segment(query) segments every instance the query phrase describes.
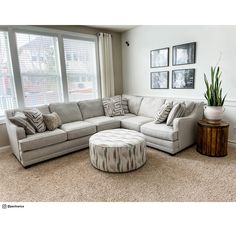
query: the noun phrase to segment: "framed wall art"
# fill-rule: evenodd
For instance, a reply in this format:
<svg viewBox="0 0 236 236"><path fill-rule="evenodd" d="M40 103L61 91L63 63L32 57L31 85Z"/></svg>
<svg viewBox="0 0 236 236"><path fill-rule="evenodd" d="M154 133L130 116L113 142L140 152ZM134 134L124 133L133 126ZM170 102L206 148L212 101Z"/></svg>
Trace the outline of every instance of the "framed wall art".
<svg viewBox="0 0 236 236"><path fill-rule="evenodd" d="M150 67L152 68L165 67L169 66L169 48L164 48L160 49L152 50L150 53Z"/></svg>
<svg viewBox="0 0 236 236"><path fill-rule="evenodd" d="M172 65L179 65L194 64L196 61L196 42L192 42L194 43L190 43L174 46L173 45L172 52Z"/></svg>
<svg viewBox="0 0 236 236"><path fill-rule="evenodd" d="M194 89L195 75L195 69L182 69L178 70L173 70L172 73L172 88L175 89Z"/></svg>
<svg viewBox="0 0 236 236"><path fill-rule="evenodd" d="M157 72L151 72L150 77L151 89L168 89L169 87L169 71L159 71Z"/></svg>

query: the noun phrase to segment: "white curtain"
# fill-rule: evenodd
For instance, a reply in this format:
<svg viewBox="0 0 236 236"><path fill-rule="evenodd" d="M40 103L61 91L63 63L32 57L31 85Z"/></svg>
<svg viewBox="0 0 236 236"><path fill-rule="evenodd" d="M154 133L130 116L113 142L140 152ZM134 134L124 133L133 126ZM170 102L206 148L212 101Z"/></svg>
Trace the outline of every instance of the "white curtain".
<svg viewBox="0 0 236 236"><path fill-rule="evenodd" d="M113 96L114 96L115 92L114 91L114 73L113 66L112 47L112 37L110 34L104 33L100 33L98 34L99 54L99 59L101 78L101 87L102 97Z"/></svg>

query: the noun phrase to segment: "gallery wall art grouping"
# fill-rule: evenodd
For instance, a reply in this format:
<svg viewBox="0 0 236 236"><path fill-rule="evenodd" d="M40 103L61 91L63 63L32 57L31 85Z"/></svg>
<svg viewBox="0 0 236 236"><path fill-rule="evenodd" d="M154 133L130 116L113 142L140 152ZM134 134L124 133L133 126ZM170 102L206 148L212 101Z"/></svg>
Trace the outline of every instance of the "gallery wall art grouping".
<svg viewBox="0 0 236 236"><path fill-rule="evenodd" d="M172 49L172 66L176 66L192 64L196 64L196 42L191 42L193 43L189 43L173 46ZM172 89L194 89L195 75L195 68L185 69L178 69L172 70ZM169 55L170 51L168 47L164 48L151 50L150 55L150 68L158 68L169 67ZM150 72L150 81L151 89L169 89L169 83L170 71L163 71Z"/></svg>

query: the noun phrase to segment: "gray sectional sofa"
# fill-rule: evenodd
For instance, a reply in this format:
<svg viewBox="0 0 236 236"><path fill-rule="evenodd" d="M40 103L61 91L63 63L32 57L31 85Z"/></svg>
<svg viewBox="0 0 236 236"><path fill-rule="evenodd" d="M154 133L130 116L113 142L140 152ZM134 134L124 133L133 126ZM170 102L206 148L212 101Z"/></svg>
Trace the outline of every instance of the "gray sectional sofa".
<svg viewBox="0 0 236 236"><path fill-rule="evenodd" d="M88 147L90 136L99 131L108 129L123 128L135 130L143 133L146 137L146 142L148 146L174 154L195 143L195 132L197 120L201 119L203 114L203 103L196 103L194 109L191 114L185 117L177 118L174 121L173 126L168 126L164 123L158 124L153 123L154 117L161 105L167 100L162 98L134 96L128 95L122 95L122 97L127 98L130 113L123 115L125 116L107 117L105 115L101 99L66 103L57 103L36 107L44 114L55 112L59 115L62 121L61 127L53 131L48 131L41 133L37 133L33 135L26 135L25 130L17 126L10 122L9 118L14 116L15 112L21 109L6 110L6 124L12 151L24 167L27 166Z"/></svg>

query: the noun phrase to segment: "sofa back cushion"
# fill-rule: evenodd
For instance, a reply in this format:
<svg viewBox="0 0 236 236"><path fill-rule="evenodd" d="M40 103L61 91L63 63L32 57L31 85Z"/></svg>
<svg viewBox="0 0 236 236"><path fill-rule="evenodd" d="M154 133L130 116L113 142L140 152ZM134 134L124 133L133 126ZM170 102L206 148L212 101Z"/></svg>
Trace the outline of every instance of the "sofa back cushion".
<svg viewBox="0 0 236 236"><path fill-rule="evenodd" d="M138 115L138 114L140 107L143 97L137 96L127 95L123 94L122 97L122 99L125 98L128 100L128 105L130 113L132 113L136 115Z"/></svg>
<svg viewBox="0 0 236 236"><path fill-rule="evenodd" d="M79 107L81 111L84 120L85 119L86 119L94 117L103 116L105 115L103 106L102 101L102 99L92 99L94 100L90 100L82 101L78 102Z"/></svg>
<svg viewBox="0 0 236 236"><path fill-rule="evenodd" d="M143 116L153 118L155 118L155 116L161 107L165 102L165 99L159 98L148 97L144 97L141 103L140 108L138 114L139 116Z"/></svg>
<svg viewBox="0 0 236 236"><path fill-rule="evenodd" d="M75 121L80 121L83 119L82 116L82 115L77 103L75 102L70 102L68 103L54 103L49 105L49 108L51 112L56 112L59 116L63 124Z"/></svg>

